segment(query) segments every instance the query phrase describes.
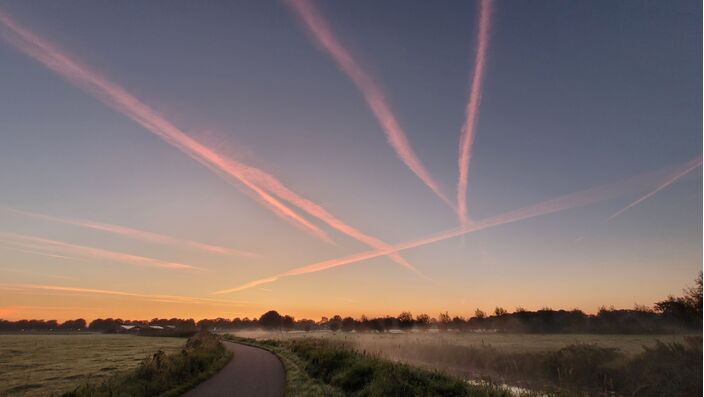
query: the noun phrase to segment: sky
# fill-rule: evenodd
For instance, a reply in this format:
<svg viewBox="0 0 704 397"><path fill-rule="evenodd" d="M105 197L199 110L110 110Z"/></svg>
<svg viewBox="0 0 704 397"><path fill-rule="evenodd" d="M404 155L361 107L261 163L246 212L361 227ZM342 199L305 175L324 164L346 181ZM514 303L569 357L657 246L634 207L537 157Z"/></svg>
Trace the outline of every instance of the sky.
<svg viewBox="0 0 704 397"><path fill-rule="evenodd" d="M24 1L0 1L0 319L47 318L255 317L272 308L302 318L343 315L415 313L471 315L476 308L578 308L593 313L602 305L627 308L651 304L692 284L702 266L702 4L696 1L580 2L513 2L484 0L463 2L295 0L246 2Z"/></svg>

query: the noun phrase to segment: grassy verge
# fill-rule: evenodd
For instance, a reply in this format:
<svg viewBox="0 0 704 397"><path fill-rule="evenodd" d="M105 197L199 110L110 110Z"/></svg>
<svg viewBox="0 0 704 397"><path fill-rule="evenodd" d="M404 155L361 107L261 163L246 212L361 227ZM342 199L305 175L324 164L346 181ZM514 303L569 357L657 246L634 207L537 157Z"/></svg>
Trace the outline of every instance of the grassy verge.
<svg viewBox="0 0 704 397"><path fill-rule="evenodd" d="M285 347L271 341L260 342L253 339L236 337L231 335L225 335L224 338L231 341L264 349L277 355L284 366L286 373L286 386L285 395L299 397L315 397L319 396L334 397L341 397L345 395L341 391L310 376L305 369L305 362L293 352Z"/></svg>
<svg viewBox="0 0 704 397"><path fill-rule="evenodd" d="M153 396L166 397L177 396L212 376L226 364L231 358L231 353L224 348L217 336L205 332L197 334L188 339L184 348L180 352L167 355L160 351L152 356L147 358L135 369L124 373L117 374L96 384L88 383L79 386L74 390L63 395L65 397L107 396L114 397L142 397Z"/></svg>
<svg viewBox="0 0 704 397"><path fill-rule="evenodd" d="M267 349L280 357L286 369L287 375L286 396L317 396L439 396L493 397L510 396L508 392L488 386L471 385L461 380L439 372L425 370L394 362L354 351L348 346L342 343L317 339L312 340L262 341L230 337L234 341Z"/></svg>

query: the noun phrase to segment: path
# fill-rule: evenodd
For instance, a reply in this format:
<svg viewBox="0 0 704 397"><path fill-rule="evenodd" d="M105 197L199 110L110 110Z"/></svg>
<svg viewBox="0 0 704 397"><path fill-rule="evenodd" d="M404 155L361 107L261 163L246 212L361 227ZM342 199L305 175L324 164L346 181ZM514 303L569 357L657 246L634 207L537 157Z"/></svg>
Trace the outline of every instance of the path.
<svg viewBox="0 0 704 397"><path fill-rule="evenodd" d="M186 393L182 397L266 397L280 397L284 396L285 378L285 371L280 361L274 354L262 349L230 342L223 342L226 348L234 353L232 360L214 376Z"/></svg>

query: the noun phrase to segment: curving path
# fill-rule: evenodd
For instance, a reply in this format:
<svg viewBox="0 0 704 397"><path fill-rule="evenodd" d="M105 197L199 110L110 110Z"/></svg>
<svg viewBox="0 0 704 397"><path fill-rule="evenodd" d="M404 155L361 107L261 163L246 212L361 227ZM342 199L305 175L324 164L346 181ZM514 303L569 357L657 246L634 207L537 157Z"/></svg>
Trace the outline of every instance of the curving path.
<svg viewBox="0 0 704 397"><path fill-rule="evenodd" d="M211 378L185 393L182 397L248 397L253 396L260 397L280 397L284 396L285 380L285 373L282 363L274 354L262 349L230 342L223 342L227 349L233 352L234 356L224 368Z"/></svg>

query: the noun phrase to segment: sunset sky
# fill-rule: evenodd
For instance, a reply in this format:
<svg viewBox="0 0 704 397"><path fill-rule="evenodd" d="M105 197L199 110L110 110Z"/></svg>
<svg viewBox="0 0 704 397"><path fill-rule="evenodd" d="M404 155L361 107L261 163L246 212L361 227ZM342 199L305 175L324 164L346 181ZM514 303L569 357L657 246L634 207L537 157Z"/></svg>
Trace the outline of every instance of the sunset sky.
<svg viewBox="0 0 704 397"><path fill-rule="evenodd" d="M253 317L273 308L298 318L343 315L417 313L471 315L476 308L578 308L592 313L602 305L629 308L637 303L648 305L691 284L702 266L702 5L699 1L577 2L515 2L488 0L458 2L297 0L234 2L192 2L22 1L0 1L0 319L45 318Z"/></svg>

